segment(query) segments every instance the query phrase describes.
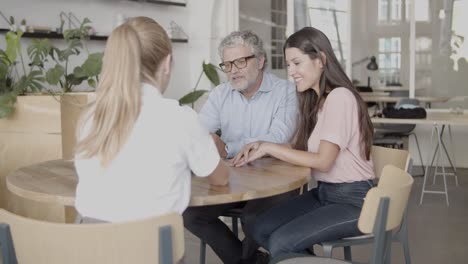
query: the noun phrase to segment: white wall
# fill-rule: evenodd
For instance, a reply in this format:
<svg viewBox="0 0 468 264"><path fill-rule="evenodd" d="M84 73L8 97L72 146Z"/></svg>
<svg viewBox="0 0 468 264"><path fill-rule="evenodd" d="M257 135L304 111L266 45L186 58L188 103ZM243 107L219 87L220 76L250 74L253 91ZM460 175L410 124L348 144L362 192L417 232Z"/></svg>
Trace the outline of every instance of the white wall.
<svg viewBox="0 0 468 264"><path fill-rule="evenodd" d="M216 50L220 38L232 30L237 28L237 12L231 12L232 8L236 8L237 1L219 0L187 0L187 7L169 6L149 3L112 0L45 0L41 1L29 0L2 0L2 12L7 16L13 15L18 22L25 18L29 25L44 26L55 28L60 24L59 14L62 10L67 13L72 12L80 19L87 17L92 21L92 25L98 34L109 34L112 30L118 14L122 14L127 17L138 16L147 16L157 20L164 28L169 29L170 22L174 21L183 28L189 39L188 43L173 43L174 66L170 86L166 92L167 97L178 99L193 88L201 71L202 60L207 60L217 64L219 60ZM89 46L91 52L104 51L105 41L90 41ZM211 85L204 77L197 89L209 89ZM0 28L8 28L7 23L1 19ZM5 43L3 35L0 39L0 47L4 47ZM53 40L55 44L60 45L62 40ZM30 39L24 38L24 47ZM76 60L75 64L82 63Z"/></svg>

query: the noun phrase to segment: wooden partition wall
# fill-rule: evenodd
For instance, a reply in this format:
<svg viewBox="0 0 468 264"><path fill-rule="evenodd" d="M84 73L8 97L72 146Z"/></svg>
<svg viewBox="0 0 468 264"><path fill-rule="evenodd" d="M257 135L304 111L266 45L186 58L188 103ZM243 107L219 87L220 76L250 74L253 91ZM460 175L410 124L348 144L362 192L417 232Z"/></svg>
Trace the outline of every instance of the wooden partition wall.
<svg viewBox="0 0 468 264"><path fill-rule="evenodd" d="M10 193L6 188L5 179L9 173L21 167L44 161L63 158L71 160L75 141L75 132L79 114L88 101L94 97L94 93L75 93L62 96L22 96L18 97L14 114L7 118L0 120L0 206L18 214L37 219L61 222L70 221L73 216L73 212L70 208L66 210L60 206L29 201Z"/></svg>

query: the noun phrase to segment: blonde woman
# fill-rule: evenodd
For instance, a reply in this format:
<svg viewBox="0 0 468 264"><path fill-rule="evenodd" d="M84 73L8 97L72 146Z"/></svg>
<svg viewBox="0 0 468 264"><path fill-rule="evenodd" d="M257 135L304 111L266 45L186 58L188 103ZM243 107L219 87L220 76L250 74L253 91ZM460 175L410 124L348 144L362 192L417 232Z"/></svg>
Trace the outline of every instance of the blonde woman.
<svg viewBox="0 0 468 264"><path fill-rule="evenodd" d="M76 148L75 164L79 179L76 194L76 209L84 219L94 219L113 222L138 219L163 214L174 211L182 213L188 205L190 196L191 172L199 176L208 176L211 184L224 186L228 180L228 169L220 159L217 149L208 131L202 127L195 112L188 108L181 108L176 100L165 99L162 95L167 87L170 78L172 53L171 43L164 29L155 21L146 17L137 17L131 19L114 30L107 41L100 83L96 91L96 101L85 111L78 133L79 141Z"/></svg>

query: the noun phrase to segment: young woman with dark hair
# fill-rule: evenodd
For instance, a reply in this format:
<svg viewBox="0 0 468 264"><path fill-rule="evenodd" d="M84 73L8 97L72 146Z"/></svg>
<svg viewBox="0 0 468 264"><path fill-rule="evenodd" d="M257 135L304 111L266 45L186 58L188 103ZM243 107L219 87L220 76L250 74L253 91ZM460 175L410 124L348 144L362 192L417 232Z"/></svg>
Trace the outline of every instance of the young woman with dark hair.
<svg viewBox="0 0 468 264"><path fill-rule="evenodd" d="M283 203L260 215L249 223L245 223L245 231L259 244L270 251L270 255L274 258L286 253L300 253L317 243L360 234L357 224L364 197L373 184L374 175L370 152L372 143L373 127L368 114L366 105L339 64L328 39L320 30L310 27L306 27L290 36L283 47L289 76L294 80L299 98L299 121L292 145L283 145L266 142L255 142L243 153L234 158L234 164L241 166L258 158L268 155L297 165L310 167L318 184L316 188Z"/></svg>

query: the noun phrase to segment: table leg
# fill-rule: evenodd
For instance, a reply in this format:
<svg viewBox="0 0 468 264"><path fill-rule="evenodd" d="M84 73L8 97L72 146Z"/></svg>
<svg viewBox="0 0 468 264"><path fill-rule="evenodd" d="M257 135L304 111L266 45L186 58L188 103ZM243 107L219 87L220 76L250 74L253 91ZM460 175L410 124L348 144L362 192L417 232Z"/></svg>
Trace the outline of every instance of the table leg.
<svg viewBox="0 0 468 264"><path fill-rule="evenodd" d="M437 140L436 144L434 148L434 153L431 162L427 164L426 168L426 172L424 178L420 201L420 205L422 204L424 195L425 193L444 194L446 198L447 207L448 205L449 207L448 192L446 180L446 176L450 174L445 171L445 166L441 165L442 173L438 173L438 169L440 162L441 149L443 148L448 160L453 168L454 168L451 160L447 150L443 141L443 134L445 127L443 124L441 129L437 124L434 124L431 134L431 144L433 141L436 133ZM435 183L435 179L437 175L441 174L443 176L444 186L444 191L434 191L426 190L427 177L429 166L432 166L436 157L436 162L434 174L433 184ZM430 153L429 158L430 160Z"/></svg>
<svg viewBox="0 0 468 264"><path fill-rule="evenodd" d="M453 164L451 163L454 173L455 178L456 186L458 186L458 177L456 171L457 166L456 165L455 144L454 146L453 140L453 136L452 132L451 127L449 124L448 127L449 131L450 147L452 151L452 154ZM448 153L446 151L446 153L448 157Z"/></svg>
<svg viewBox="0 0 468 264"><path fill-rule="evenodd" d="M435 156L436 152L437 154L438 143L434 148L434 155L431 162L429 162L431 160L431 156L432 150L428 155L428 161L426 164L426 167L423 179L423 183L420 200L420 205L422 205L423 200L426 190L425 190L428 174L429 170L429 166L432 166ZM430 142L432 143L434 138L435 128L436 126L435 123L431 131L431 138Z"/></svg>

